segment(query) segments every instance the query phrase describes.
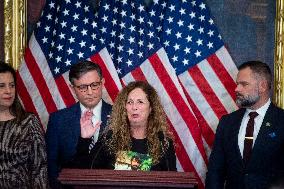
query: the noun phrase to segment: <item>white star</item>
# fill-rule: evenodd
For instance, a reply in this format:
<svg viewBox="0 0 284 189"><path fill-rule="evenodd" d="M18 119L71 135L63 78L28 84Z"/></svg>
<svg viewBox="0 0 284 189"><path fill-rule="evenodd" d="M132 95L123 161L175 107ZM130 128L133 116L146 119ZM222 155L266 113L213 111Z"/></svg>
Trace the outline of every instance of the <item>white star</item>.
<svg viewBox="0 0 284 189"><path fill-rule="evenodd" d="M127 67L132 66L132 61L128 59L129 60L125 63L129 66Z"/></svg>
<svg viewBox="0 0 284 189"><path fill-rule="evenodd" d="M192 36L187 35L189 36L186 37L187 41L188 42L192 42Z"/></svg>
<svg viewBox="0 0 284 189"><path fill-rule="evenodd" d="M121 34L118 36L121 42L122 39L124 39L124 34Z"/></svg>
<svg viewBox="0 0 284 189"><path fill-rule="evenodd" d="M82 41L78 44L80 44L81 48L84 47L85 47L86 43L85 41L81 40Z"/></svg>
<svg viewBox="0 0 284 189"><path fill-rule="evenodd" d="M150 31L149 32L147 35L151 38L154 37L154 32Z"/></svg>
<svg viewBox="0 0 284 189"><path fill-rule="evenodd" d="M138 32L139 32L140 35L143 35L144 33L144 31L141 27Z"/></svg>
<svg viewBox="0 0 284 189"><path fill-rule="evenodd" d="M135 54L133 52L134 50L130 48L129 48L127 52L128 52L129 56L132 54Z"/></svg>
<svg viewBox="0 0 284 189"><path fill-rule="evenodd" d="M126 11L122 10L120 14L121 14L122 17L126 16Z"/></svg>
<svg viewBox="0 0 284 189"><path fill-rule="evenodd" d="M71 36L68 40L69 40L70 44L74 42L75 42L75 38Z"/></svg>
<svg viewBox="0 0 284 189"><path fill-rule="evenodd" d="M152 27L153 26L153 22L149 21L147 22L150 27Z"/></svg>
<svg viewBox="0 0 284 189"><path fill-rule="evenodd" d="M54 69L55 74L58 74L60 69L57 67Z"/></svg>
<svg viewBox="0 0 284 189"><path fill-rule="evenodd" d="M119 52L123 51L123 46L119 45L117 48Z"/></svg>
<svg viewBox="0 0 284 189"><path fill-rule="evenodd" d="M192 1L191 3L193 7L196 6L196 1Z"/></svg>
<svg viewBox="0 0 284 189"><path fill-rule="evenodd" d="M122 0L120 1L124 4L122 5L125 5L127 4L127 0Z"/></svg>
<svg viewBox="0 0 284 189"><path fill-rule="evenodd" d="M203 33L204 33L204 28L200 27L198 30L200 34Z"/></svg>
<svg viewBox="0 0 284 189"><path fill-rule="evenodd" d="M119 25L121 29L125 28L125 23L123 22L122 21Z"/></svg>
<svg viewBox="0 0 284 189"><path fill-rule="evenodd" d="M110 34L111 34L112 37L115 37L116 35L116 31L114 31L112 30Z"/></svg>
<svg viewBox="0 0 284 189"><path fill-rule="evenodd" d="M201 22L205 20L205 16L203 15L202 14L199 18L199 19Z"/></svg>
<svg viewBox="0 0 284 189"><path fill-rule="evenodd" d="M214 23L213 19L211 17L208 22L211 24L209 25L213 25Z"/></svg>
<svg viewBox="0 0 284 189"><path fill-rule="evenodd" d="M65 34L64 34L61 32L59 36L60 39L65 39Z"/></svg>
<svg viewBox="0 0 284 189"><path fill-rule="evenodd" d="M71 61L67 59L65 62L66 66L67 66L71 65Z"/></svg>
<svg viewBox="0 0 284 189"><path fill-rule="evenodd" d="M131 36L130 36L129 40L128 38L130 44L134 43L135 42L135 38Z"/></svg>
<svg viewBox="0 0 284 189"><path fill-rule="evenodd" d="M181 34L183 33L178 32L174 35L176 35L177 39L181 38Z"/></svg>
<svg viewBox="0 0 284 189"><path fill-rule="evenodd" d="M189 62L189 60L185 59L182 61L185 67L186 64L187 66Z"/></svg>
<svg viewBox="0 0 284 189"><path fill-rule="evenodd" d="M65 0L66 4L71 3L71 1L69 0Z"/></svg>
<svg viewBox="0 0 284 189"><path fill-rule="evenodd" d="M181 8L179 11L181 15L185 14L185 9Z"/></svg>
<svg viewBox="0 0 284 189"><path fill-rule="evenodd" d="M74 21L75 20L79 19L79 14L75 13L73 16Z"/></svg>
<svg viewBox="0 0 284 189"><path fill-rule="evenodd" d="M173 22L173 17L168 16L170 17L167 19L169 23Z"/></svg>
<svg viewBox="0 0 284 189"><path fill-rule="evenodd" d="M116 15L118 12L118 8L116 6L113 10L113 11Z"/></svg>
<svg viewBox="0 0 284 189"><path fill-rule="evenodd" d="M48 55L50 59L53 58L53 53L51 51Z"/></svg>
<svg viewBox="0 0 284 189"><path fill-rule="evenodd" d="M79 2L77 1L75 5L77 9L78 8L81 7L81 2Z"/></svg>
<svg viewBox="0 0 284 189"><path fill-rule="evenodd" d="M195 12L192 12L188 15L192 18L196 17L195 16Z"/></svg>
<svg viewBox="0 0 284 189"><path fill-rule="evenodd" d="M171 33L171 29L168 28L165 32L168 34L166 35L170 35Z"/></svg>
<svg viewBox="0 0 284 189"><path fill-rule="evenodd" d="M49 5L50 9L55 8L55 3L51 2Z"/></svg>
<svg viewBox="0 0 284 189"><path fill-rule="evenodd" d="M84 57L84 53L81 52L80 51L77 55L79 59Z"/></svg>
<svg viewBox="0 0 284 189"><path fill-rule="evenodd" d="M44 36L43 40L42 38L43 43L47 43L47 39L49 39Z"/></svg>
<svg viewBox="0 0 284 189"><path fill-rule="evenodd" d="M123 62L122 61L122 57L118 56L117 61L119 63Z"/></svg>
<svg viewBox="0 0 284 189"><path fill-rule="evenodd" d="M195 57L200 57L201 56L201 52L197 50L194 54L197 56Z"/></svg>
<svg viewBox="0 0 284 189"><path fill-rule="evenodd" d="M45 29L46 32L50 31L50 27L48 26L46 26Z"/></svg>
<svg viewBox="0 0 284 189"><path fill-rule="evenodd" d="M190 23L188 26L189 30L194 30L194 25Z"/></svg>
<svg viewBox="0 0 284 189"><path fill-rule="evenodd" d="M208 42L207 46L208 46L209 49L213 48L213 43L212 42Z"/></svg>
<svg viewBox="0 0 284 189"><path fill-rule="evenodd" d="M51 20L52 19L52 15L50 14L48 14L47 17L48 20Z"/></svg>
<svg viewBox="0 0 284 189"><path fill-rule="evenodd" d="M69 46L69 49L67 51L68 55L73 54L73 50L75 49L71 49Z"/></svg>
<svg viewBox="0 0 284 189"><path fill-rule="evenodd" d="M55 46L55 42L53 40L51 43L52 48L53 47Z"/></svg>
<svg viewBox="0 0 284 189"><path fill-rule="evenodd" d="M41 22L37 22L36 26L37 24L37 27L40 27L41 26Z"/></svg>
<svg viewBox="0 0 284 189"><path fill-rule="evenodd" d="M92 44L89 48L90 48L91 51L94 51L96 48L96 46Z"/></svg>
<svg viewBox="0 0 284 189"><path fill-rule="evenodd" d="M179 20L177 24L180 26L178 27L183 26L184 21L180 20Z"/></svg>
<svg viewBox="0 0 284 189"><path fill-rule="evenodd" d="M97 22L93 21L91 25L92 25L93 28L96 28L97 26Z"/></svg>
<svg viewBox="0 0 284 189"><path fill-rule="evenodd" d="M207 34L211 37L214 35L214 31L210 30L209 31Z"/></svg>
<svg viewBox="0 0 284 189"><path fill-rule="evenodd" d="M102 18L103 22L108 22L108 16L104 15Z"/></svg>
<svg viewBox="0 0 284 189"><path fill-rule="evenodd" d="M164 43L165 47L169 46L169 41L167 39Z"/></svg>
<svg viewBox="0 0 284 189"><path fill-rule="evenodd" d="M148 46L147 44L148 50L155 48L154 47L153 48L154 44L149 42Z"/></svg>
<svg viewBox="0 0 284 189"><path fill-rule="evenodd" d="M132 13L132 15L130 17L132 21L135 20L135 14Z"/></svg>
<svg viewBox="0 0 284 189"><path fill-rule="evenodd" d="M180 47L181 46L176 43L174 46L175 51L177 51Z"/></svg>
<svg viewBox="0 0 284 189"><path fill-rule="evenodd" d="M199 6L201 9L202 10L206 8L204 3L201 3Z"/></svg>
<svg viewBox="0 0 284 189"><path fill-rule="evenodd" d="M152 9L149 13L151 17L154 16L155 16L155 11L153 10Z"/></svg>
<svg viewBox="0 0 284 189"><path fill-rule="evenodd" d="M101 44L104 44L105 43L105 39L101 37L99 40L100 40Z"/></svg>
<svg viewBox="0 0 284 189"><path fill-rule="evenodd" d="M89 6L86 6L85 4L84 10L85 12L89 12Z"/></svg>
<svg viewBox="0 0 284 189"><path fill-rule="evenodd" d="M143 6L140 4L138 8L138 9L140 12L144 11L144 6Z"/></svg>
<svg viewBox="0 0 284 189"><path fill-rule="evenodd" d="M140 24L144 22L144 18L140 16L138 20Z"/></svg>
<svg viewBox="0 0 284 189"><path fill-rule="evenodd" d="M144 42L141 40L139 40L138 44L140 47L144 45Z"/></svg>
<svg viewBox="0 0 284 189"><path fill-rule="evenodd" d="M67 22L63 21L64 22L60 23L62 27L62 28L67 27Z"/></svg>
<svg viewBox="0 0 284 189"><path fill-rule="evenodd" d="M174 55L174 57L172 57L173 62L174 62L178 61L178 57Z"/></svg>
<svg viewBox="0 0 284 189"><path fill-rule="evenodd" d="M198 46L203 45L203 40L199 39L196 41L196 42Z"/></svg>
<svg viewBox="0 0 284 189"><path fill-rule="evenodd" d="M166 2L164 2L161 4L163 8L163 10L166 6Z"/></svg>
<svg viewBox="0 0 284 189"><path fill-rule="evenodd" d="M83 29L81 32L83 37L84 36L87 35L87 30Z"/></svg>
<svg viewBox="0 0 284 189"><path fill-rule="evenodd" d="M61 62L62 57L57 56L56 59L57 64L58 63Z"/></svg>
<svg viewBox="0 0 284 189"><path fill-rule="evenodd" d="M64 50L63 49L63 45L60 45L60 43L57 47L58 51Z"/></svg>
<svg viewBox="0 0 284 189"><path fill-rule="evenodd" d="M162 31L162 26L160 25L155 29L159 32Z"/></svg>
<svg viewBox="0 0 284 189"><path fill-rule="evenodd" d="M106 4L103 6L105 10L109 10L110 6L109 4Z"/></svg>
<svg viewBox="0 0 284 189"><path fill-rule="evenodd" d="M110 22L112 22L113 26L116 25L117 25L117 21L118 20L114 19Z"/></svg>
<svg viewBox="0 0 284 189"><path fill-rule="evenodd" d="M93 32L91 36L93 40L97 38L95 32L94 34Z"/></svg>
<svg viewBox="0 0 284 189"><path fill-rule="evenodd" d="M190 48L186 47L184 50L186 55L187 54L190 53Z"/></svg>
<svg viewBox="0 0 284 189"><path fill-rule="evenodd" d="M79 26L74 26L74 24L71 28L71 29L73 32L77 31L77 27Z"/></svg>
<svg viewBox="0 0 284 189"><path fill-rule="evenodd" d="M63 12L64 16L69 15L69 10L66 10L66 8Z"/></svg>
<svg viewBox="0 0 284 189"><path fill-rule="evenodd" d="M169 8L171 12L175 10L175 6L173 5L172 4Z"/></svg>
<svg viewBox="0 0 284 189"><path fill-rule="evenodd" d="M89 19L87 18L86 18L83 20L84 24L88 24L89 23Z"/></svg>
<svg viewBox="0 0 284 189"><path fill-rule="evenodd" d="M115 46L114 42L111 41L109 44L110 48L114 48Z"/></svg>
<svg viewBox="0 0 284 189"><path fill-rule="evenodd" d="M103 27L99 30L101 30L101 33L106 33L107 28Z"/></svg>
<svg viewBox="0 0 284 189"><path fill-rule="evenodd" d="M116 70L118 74L121 74L121 69L120 68L116 68L118 69Z"/></svg>
<svg viewBox="0 0 284 189"><path fill-rule="evenodd" d="M164 19L164 14L162 12L159 17L161 21L162 20Z"/></svg>
<svg viewBox="0 0 284 189"><path fill-rule="evenodd" d="M139 58L142 58L143 56L143 54L140 50L138 54Z"/></svg>
<svg viewBox="0 0 284 189"><path fill-rule="evenodd" d="M131 32L135 31L135 27L137 26L132 26L132 24L129 28L129 29Z"/></svg>

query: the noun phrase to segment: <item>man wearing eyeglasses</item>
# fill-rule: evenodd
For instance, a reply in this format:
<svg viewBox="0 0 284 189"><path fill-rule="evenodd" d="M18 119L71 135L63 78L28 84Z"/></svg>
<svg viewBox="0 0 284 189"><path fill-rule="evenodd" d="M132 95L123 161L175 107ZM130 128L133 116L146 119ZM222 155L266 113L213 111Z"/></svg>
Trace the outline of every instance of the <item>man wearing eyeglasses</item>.
<svg viewBox="0 0 284 189"><path fill-rule="evenodd" d="M103 78L101 69L98 64L88 61L83 61L71 66L69 75L70 86L79 101L72 106L58 111L50 115L49 121L48 123L46 137L48 160L48 171L50 184L51 188L58 188L59 186L57 179L59 173L62 168L70 166L67 164L71 162L77 150L77 143L84 138L84 141L88 143L88 148L91 149L102 133L106 126L107 120L110 114L112 107L103 100L102 99L102 91L105 80Z"/></svg>

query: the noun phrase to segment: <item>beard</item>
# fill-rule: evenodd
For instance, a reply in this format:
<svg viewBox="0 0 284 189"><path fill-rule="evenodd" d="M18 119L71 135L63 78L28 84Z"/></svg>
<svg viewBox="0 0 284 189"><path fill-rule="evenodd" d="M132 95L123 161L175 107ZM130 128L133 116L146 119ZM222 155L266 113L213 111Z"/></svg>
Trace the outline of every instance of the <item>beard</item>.
<svg viewBox="0 0 284 189"><path fill-rule="evenodd" d="M260 97L257 91L255 94L256 95L246 95L246 96L239 93L236 94L236 102L239 107L245 108L249 108L251 107L259 101Z"/></svg>

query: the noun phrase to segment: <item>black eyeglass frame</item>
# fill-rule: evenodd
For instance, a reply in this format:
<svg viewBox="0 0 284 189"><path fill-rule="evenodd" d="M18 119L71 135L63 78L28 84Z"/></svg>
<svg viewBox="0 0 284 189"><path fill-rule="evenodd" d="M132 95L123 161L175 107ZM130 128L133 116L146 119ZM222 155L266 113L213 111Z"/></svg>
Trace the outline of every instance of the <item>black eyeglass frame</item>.
<svg viewBox="0 0 284 189"><path fill-rule="evenodd" d="M98 81L100 82L93 82L89 84L84 84L76 86L77 85L72 85L82 92L86 92L87 91L89 87L93 90L95 90L99 89L100 85L101 87L102 81Z"/></svg>

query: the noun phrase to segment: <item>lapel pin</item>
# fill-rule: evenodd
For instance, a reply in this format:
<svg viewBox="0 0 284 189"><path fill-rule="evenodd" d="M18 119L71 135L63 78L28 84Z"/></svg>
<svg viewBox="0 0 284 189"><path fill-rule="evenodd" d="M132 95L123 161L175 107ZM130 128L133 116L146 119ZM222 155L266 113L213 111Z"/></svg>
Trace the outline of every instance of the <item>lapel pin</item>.
<svg viewBox="0 0 284 189"><path fill-rule="evenodd" d="M268 127L272 126L271 125L271 123L270 122L266 122L265 126L266 125Z"/></svg>

